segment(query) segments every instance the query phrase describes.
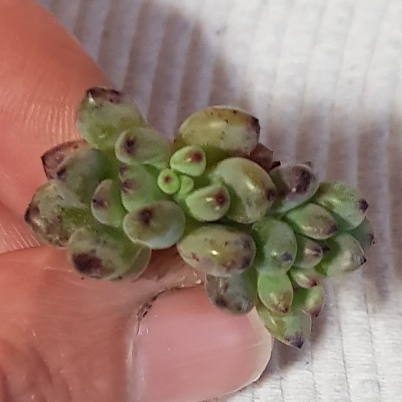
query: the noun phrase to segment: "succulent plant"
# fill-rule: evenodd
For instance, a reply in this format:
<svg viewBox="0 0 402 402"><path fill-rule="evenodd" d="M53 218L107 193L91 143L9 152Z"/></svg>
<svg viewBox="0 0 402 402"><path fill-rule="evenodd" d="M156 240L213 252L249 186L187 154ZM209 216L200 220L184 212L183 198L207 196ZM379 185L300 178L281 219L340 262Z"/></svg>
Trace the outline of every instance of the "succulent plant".
<svg viewBox="0 0 402 402"><path fill-rule="evenodd" d="M309 163L281 164L273 160L273 152L259 142L260 127L257 119L242 110L226 107L209 107L194 114L182 123L172 144L148 124L136 106L119 91L97 87L88 90L79 105L77 113L77 124L83 139L61 144L47 151L41 158L48 181L38 189L26 211L25 219L41 242L66 249L71 263L81 275L99 279L138 278L150 262L152 250L176 247L183 261L205 276L204 284L207 296L216 307L228 313L245 314L255 307L268 331L279 340L291 346L300 348L310 334L312 318L318 315L323 306L325 293L323 278L350 273L366 263L366 253L373 242L373 232L366 214L368 203L355 190L340 182L320 182Z"/></svg>

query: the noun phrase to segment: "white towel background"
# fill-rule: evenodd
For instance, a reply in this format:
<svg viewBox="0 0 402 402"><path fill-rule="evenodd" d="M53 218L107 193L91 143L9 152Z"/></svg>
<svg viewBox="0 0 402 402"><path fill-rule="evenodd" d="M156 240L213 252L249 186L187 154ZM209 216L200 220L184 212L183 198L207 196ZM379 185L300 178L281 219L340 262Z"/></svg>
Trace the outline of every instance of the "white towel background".
<svg viewBox="0 0 402 402"><path fill-rule="evenodd" d="M224 401L229 402L311 402L315 401L344 402L402 402L402 64L402 0L39 0L76 36L90 55L99 62L116 87L122 88L135 99L155 127L170 137L181 120L196 110L211 104L229 104L246 108L260 118L263 141L274 149L276 157L284 161L312 161L322 178L339 179L359 187L370 203L369 215L376 229L377 242L364 269L344 279L327 284L327 305L321 317L315 321L311 341L299 352L276 343L272 361L259 382Z"/></svg>

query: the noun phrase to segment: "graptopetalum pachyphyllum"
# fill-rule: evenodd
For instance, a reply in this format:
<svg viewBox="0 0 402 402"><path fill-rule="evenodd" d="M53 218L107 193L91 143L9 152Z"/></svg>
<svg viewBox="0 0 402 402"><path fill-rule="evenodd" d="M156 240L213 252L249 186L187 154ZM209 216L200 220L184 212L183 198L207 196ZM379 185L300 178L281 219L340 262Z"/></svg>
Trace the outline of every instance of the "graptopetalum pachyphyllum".
<svg viewBox="0 0 402 402"><path fill-rule="evenodd" d="M260 127L257 119L244 111L228 107L212 106L195 113L182 123L172 144L148 124L138 108L120 92L112 89L97 87L88 90L78 106L77 123L83 139L58 145L45 153L42 160L48 181L35 192L24 218L41 242L66 249L71 263L81 275L99 279L138 278L147 267L153 250L176 247L183 260L202 275L207 296L216 307L230 314L246 314L255 306L264 324L274 337L288 345L300 348L310 334L312 318L318 315L324 303L323 278L348 274L366 263L366 253L373 242L373 232L366 214L368 203L357 191L340 182L319 182L310 163L281 164L273 159L273 152L259 142Z"/></svg>

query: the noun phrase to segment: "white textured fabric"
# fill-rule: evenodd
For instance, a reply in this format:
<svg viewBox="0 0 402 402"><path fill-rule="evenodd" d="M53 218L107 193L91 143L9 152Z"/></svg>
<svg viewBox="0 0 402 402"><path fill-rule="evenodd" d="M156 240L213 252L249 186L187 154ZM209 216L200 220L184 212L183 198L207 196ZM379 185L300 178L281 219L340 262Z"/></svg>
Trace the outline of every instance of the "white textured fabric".
<svg viewBox="0 0 402 402"><path fill-rule="evenodd" d="M369 215L375 225L377 242L364 269L343 280L327 285L327 305L321 317L315 321L311 342L298 352L276 343L273 358L262 380L224 401L229 402L310 402L314 401L343 402L397 402L402 400L402 196L402 9L402 0L40 0L39 2L53 12L67 29L76 35L90 55L99 62L116 87L124 88L146 112L151 123L170 137L177 124L190 113L209 104L230 104L246 108L260 118L263 141L274 149L276 157L284 161L312 161L322 177L342 180L359 187L370 203Z"/></svg>

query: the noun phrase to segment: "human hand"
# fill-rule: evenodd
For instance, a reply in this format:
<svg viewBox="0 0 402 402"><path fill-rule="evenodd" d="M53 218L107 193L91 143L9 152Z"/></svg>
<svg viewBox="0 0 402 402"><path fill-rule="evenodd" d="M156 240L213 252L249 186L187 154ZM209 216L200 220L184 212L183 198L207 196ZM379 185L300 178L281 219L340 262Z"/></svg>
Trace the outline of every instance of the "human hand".
<svg viewBox="0 0 402 402"><path fill-rule="evenodd" d="M232 317L218 311L210 305L203 291L195 287L199 279L172 251L156 253L152 263L143 278L134 283L127 282L111 283L81 278L69 265L64 252L37 245L23 221L22 216L34 191L45 180L39 157L53 145L78 137L75 127L75 107L85 90L91 86L109 84L101 72L79 47L59 26L49 14L30 0L0 0L0 87L2 95L0 102L0 240L0 318L2 325L0 332L0 400L16 402L22 401L85 402L97 401L186 402L203 400L231 392L258 378L268 361L271 349L271 339L254 312L244 317ZM183 287L189 288L170 292L164 291Z"/></svg>

